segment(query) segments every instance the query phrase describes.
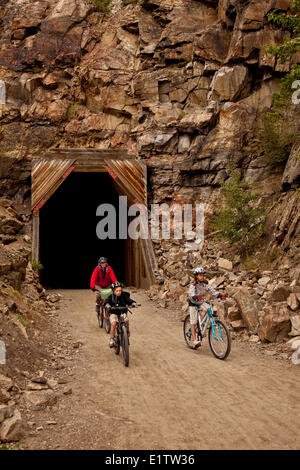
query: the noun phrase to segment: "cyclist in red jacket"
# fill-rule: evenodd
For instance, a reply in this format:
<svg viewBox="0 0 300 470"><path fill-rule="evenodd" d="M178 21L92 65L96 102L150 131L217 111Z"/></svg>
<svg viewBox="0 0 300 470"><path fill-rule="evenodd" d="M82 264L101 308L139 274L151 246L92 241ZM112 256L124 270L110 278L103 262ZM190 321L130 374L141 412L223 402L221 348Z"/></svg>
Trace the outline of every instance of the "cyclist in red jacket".
<svg viewBox="0 0 300 470"><path fill-rule="evenodd" d="M112 283L117 282L117 279L114 273L112 268L108 264L106 257L100 257L98 261L98 265L94 270L91 277L90 284L90 288L94 291L101 289L108 289ZM98 291L96 301L96 309L97 315L100 311L100 306L102 298L101 296L101 292ZM105 298L107 296L107 292L106 294Z"/></svg>

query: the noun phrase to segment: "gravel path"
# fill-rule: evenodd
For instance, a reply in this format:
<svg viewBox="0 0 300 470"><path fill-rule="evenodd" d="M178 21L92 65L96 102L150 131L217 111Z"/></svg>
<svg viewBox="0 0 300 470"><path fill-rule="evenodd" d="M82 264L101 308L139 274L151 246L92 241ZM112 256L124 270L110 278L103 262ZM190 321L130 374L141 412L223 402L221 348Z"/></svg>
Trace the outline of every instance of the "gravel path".
<svg viewBox="0 0 300 470"><path fill-rule="evenodd" d="M103 329L99 329L94 308L95 297L91 291L81 290L59 291L64 297L59 314L60 320L67 322L72 336L84 342L80 352L74 358L72 382L72 394L67 396L52 410L37 412L39 422L53 420L55 425L46 424L38 435L26 438L21 448L36 449L182 449L296 449L300 447L300 393L299 367L270 357L261 357L234 341L231 353L225 362L214 358L209 348L207 338L200 350L192 351L186 347L182 332L182 323L170 321L167 313L156 311L153 304L141 290L131 296L143 306L134 311L131 322L130 366L125 368L122 362L122 355L116 356L108 346L109 338Z"/></svg>

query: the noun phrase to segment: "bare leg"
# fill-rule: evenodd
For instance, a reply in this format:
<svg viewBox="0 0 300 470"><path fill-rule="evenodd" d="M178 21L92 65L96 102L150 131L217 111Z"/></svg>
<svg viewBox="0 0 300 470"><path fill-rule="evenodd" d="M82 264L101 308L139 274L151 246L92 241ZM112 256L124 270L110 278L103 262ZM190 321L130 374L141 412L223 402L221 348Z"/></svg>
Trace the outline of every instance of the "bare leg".
<svg viewBox="0 0 300 470"><path fill-rule="evenodd" d="M111 327L110 336L111 339L114 339L115 335L116 326L117 322L116 323L115 321L111 323Z"/></svg>
<svg viewBox="0 0 300 470"><path fill-rule="evenodd" d="M189 325L191 326L192 340L195 341L196 339L195 325L193 324Z"/></svg>

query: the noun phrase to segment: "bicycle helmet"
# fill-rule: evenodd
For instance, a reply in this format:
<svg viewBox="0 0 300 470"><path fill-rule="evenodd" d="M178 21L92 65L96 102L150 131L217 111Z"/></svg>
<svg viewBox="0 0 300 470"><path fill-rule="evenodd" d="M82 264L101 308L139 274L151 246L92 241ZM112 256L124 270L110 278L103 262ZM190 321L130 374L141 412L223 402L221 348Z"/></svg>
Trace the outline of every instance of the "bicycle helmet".
<svg viewBox="0 0 300 470"><path fill-rule="evenodd" d="M117 282L112 283L111 285L111 289L113 290L118 287L119 287L123 288L123 284L117 281Z"/></svg>
<svg viewBox="0 0 300 470"><path fill-rule="evenodd" d="M104 262L108 263L107 262L107 258L105 257L100 257L98 261L99 265L100 264Z"/></svg>
<svg viewBox="0 0 300 470"><path fill-rule="evenodd" d="M205 274L205 269L201 267L197 267L194 271L194 275L196 276L198 274Z"/></svg>

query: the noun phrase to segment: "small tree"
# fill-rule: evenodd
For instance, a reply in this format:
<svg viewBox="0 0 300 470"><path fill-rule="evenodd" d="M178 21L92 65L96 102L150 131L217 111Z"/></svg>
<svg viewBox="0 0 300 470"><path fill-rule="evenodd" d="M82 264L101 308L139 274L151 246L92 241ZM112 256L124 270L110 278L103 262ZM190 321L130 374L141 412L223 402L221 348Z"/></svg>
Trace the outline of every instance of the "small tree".
<svg viewBox="0 0 300 470"><path fill-rule="evenodd" d="M213 229L218 231L217 238L227 240L232 244L236 244L243 257L251 252L254 247L263 233L263 226L262 219L264 219L264 211L261 207L255 208L251 203L258 198L258 193L252 193L251 189L244 179L241 179L237 171L238 170L234 170L228 182L221 183L222 190L224 199L220 208L212 218L211 222Z"/></svg>

